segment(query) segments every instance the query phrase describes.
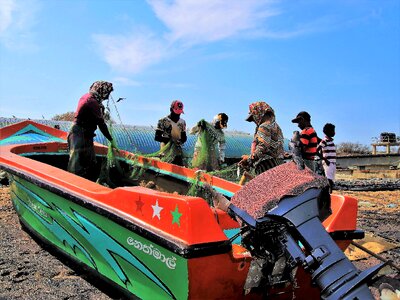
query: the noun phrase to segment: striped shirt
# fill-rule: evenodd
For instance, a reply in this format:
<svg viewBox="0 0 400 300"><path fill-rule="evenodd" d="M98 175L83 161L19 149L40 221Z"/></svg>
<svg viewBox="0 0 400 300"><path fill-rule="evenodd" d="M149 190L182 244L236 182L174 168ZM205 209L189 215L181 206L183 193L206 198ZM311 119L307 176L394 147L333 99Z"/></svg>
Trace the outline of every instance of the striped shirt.
<svg viewBox="0 0 400 300"><path fill-rule="evenodd" d="M300 140L300 141L303 146L303 152L302 154L304 159L310 160L314 160L314 158L317 152L318 140L317 134L313 127L307 127L301 131Z"/></svg>
<svg viewBox="0 0 400 300"><path fill-rule="evenodd" d="M332 138L326 137L320 142L320 143L318 147L319 148L322 150L322 154L324 159L327 160L332 163L336 163L336 147L334 143Z"/></svg>

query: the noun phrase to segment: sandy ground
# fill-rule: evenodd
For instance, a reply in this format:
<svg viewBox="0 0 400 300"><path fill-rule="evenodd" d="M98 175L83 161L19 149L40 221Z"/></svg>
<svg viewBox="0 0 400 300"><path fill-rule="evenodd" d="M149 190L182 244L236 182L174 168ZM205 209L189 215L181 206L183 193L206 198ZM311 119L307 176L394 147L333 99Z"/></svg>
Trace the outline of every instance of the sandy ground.
<svg viewBox="0 0 400 300"><path fill-rule="evenodd" d="M22 229L11 204L8 187L1 187L0 193L0 299L100 299L118 299L122 296L104 284L100 283L83 271L77 271L76 266L72 266L63 260L61 261L44 249ZM347 194L359 199L359 216L358 220L359 228L365 231L384 238L398 246L379 255L386 259L391 259L398 267L400 263L400 228L399 224L400 206L400 191L360 192L342 191L334 191L340 194ZM385 282L400 290L400 276L391 268L385 268L381 274L382 276L371 288L375 298L379 299L379 287L381 283ZM373 256L353 262L361 270L381 262Z"/></svg>
<svg viewBox="0 0 400 300"><path fill-rule="evenodd" d="M348 195L358 199L358 205L359 209L357 221L358 227L363 230L368 234L391 243L396 247L378 254L386 260L391 260L398 268L400 265L400 190L395 191L381 191L369 192L361 191L357 192L351 191L334 191L334 193ZM392 268L386 266L380 273L381 277L373 285L371 289L376 299L380 299L379 294L379 288L382 283L389 283L396 289L400 290L400 274ZM361 270L369 268L382 262L374 257L370 257L352 262ZM372 250L380 250L372 245ZM362 243L362 241L354 241L357 243Z"/></svg>

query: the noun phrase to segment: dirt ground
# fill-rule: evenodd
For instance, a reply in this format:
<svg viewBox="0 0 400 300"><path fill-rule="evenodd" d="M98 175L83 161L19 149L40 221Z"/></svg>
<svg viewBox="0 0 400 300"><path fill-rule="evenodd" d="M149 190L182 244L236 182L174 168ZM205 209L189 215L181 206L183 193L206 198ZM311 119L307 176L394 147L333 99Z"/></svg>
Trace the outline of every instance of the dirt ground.
<svg viewBox="0 0 400 300"><path fill-rule="evenodd" d="M352 196L358 200L358 216L357 220L358 228L362 229L367 234L371 234L375 237L382 238L396 247L378 254L386 260L391 260L398 268L400 265L400 190L395 191L342 191L334 191L334 193ZM373 285L371 289L376 299L379 299L379 288L382 283L389 283L396 289L400 291L400 273L394 269L386 266L380 273L381 277ZM366 257L368 258L353 261L357 268L363 270L378 264L382 261L371 256ZM355 241L357 243L361 245L362 241Z"/></svg>
<svg viewBox="0 0 400 300"><path fill-rule="evenodd" d="M83 271L79 271L65 261L61 261L44 249L24 231L22 230L10 200L8 187L1 187L0 193L0 299L97 299L101 300L122 298L120 294L99 282ZM351 195L359 200L359 215L358 220L359 228L387 240L396 245L397 247L380 254L383 258L392 260L398 267L400 263L400 228L399 224L400 206L400 191L359 192L343 191L335 191L335 193ZM389 283L396 289L400 289L399 273L387 267L381 273L382 277L374 283L371 289L376 299L379 299L379 286L383 283ZM379 263L378 259L371 256L354 262L357 267L362 270Z"/></svg>

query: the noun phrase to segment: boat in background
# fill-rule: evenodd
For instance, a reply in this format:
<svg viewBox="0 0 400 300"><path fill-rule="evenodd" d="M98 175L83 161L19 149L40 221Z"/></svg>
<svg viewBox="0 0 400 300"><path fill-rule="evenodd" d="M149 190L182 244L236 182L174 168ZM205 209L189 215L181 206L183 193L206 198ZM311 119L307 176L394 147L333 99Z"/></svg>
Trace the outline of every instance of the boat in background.
<svg viewBox="0 0 400 300"><path fill-rule="evenodd" d="M83 265L106 281L118 287L128 296L134 296L144 299L250 299L262 297L256 293L244 294L244 284L253 258L249 250L241 245L240 224L223 211L210 206L203 197L185 196L192 184L197 184L199 177L195 170L166 163L159 160L138 156L121 150L117 157L124 170L131 172L133 163L145 167L144 179L153 181L160 190L147 188L128 178L117 180L119 187L111 188L93 182L66 171L69 157L66 140L67 132L30 121L24 121L0 129L0 168L9 174L11 199L20 221L28 231L75 262ZM356 229L357 209L357 199L333 194L331 200L333 213L322 225L343 251L354 238L362 238L364 233ZM300 265L292 284L277 284L267 289L271 299L319 299L321 290L312 283L310 274ZM207 182L216 190L229 198L242 187L238 184L204 173L200 182ZM96 143L95 150L99 163L105 161L108 148Z"/></svg>

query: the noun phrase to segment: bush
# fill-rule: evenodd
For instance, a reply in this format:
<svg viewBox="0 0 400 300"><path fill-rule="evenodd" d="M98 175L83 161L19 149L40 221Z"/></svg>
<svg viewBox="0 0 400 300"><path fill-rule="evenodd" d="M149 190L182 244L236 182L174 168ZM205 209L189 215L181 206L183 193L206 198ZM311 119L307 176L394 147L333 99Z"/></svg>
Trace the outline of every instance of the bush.
<svg viewBox="0 0 400 300"><path fill-rule="evenodd" d="M361 143L343 142L345 143L340 143L337 147L337 154L340 155L344 155L365 154L370 154L371 152L368 146L360 144Z"/></svg>
<svg viewBox="0 0 400 300"><path fill-rule="evenodd" d="M67 112L65 113L53 116L51 119L51 120L58 121L74 121L74 112Z"/></svg>

